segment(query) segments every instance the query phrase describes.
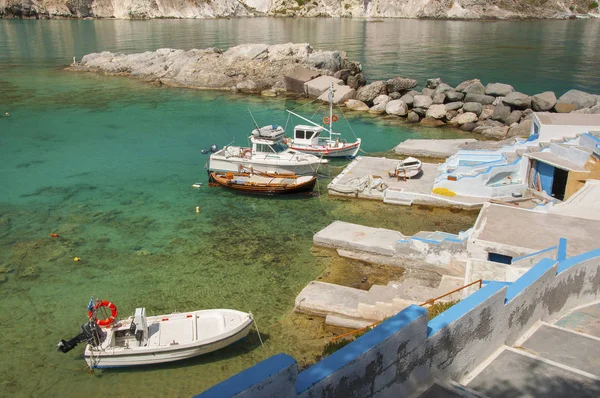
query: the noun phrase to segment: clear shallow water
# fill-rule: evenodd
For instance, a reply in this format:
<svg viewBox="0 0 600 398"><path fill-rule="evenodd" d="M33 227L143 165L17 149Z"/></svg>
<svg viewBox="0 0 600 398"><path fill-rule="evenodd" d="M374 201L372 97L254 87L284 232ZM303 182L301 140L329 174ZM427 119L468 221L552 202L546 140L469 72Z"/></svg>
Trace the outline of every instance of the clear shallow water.
<svg viewBox="0 0 600 398"><path fill-rule="evenodd" d="M12 118L0 118L0 333L5 341L0 368L0 396L101 396L107 391L120 395L163 393L189 396L275 353L284 352L308 360L317 352L326 332L310 330L289 315L298 292L325 269L329 259L311 254L312 235L336 219L401 230L408 235L423 229L456 232L473 224L473 214L328 199L325 193L326 179L320 182L321 197L269 198L242 196L206 186L196 191L190 185L198 180L206 183L205 160L199 151L213 143L244 142L251 127L247 111L248 107L261 124L286 123L285 108L297 108L303 103L152 86L132 79L63 72L62 67L72 56L95 51L144 51L162 47L189 48L215 45L223 47L244 42L309 41L322 48L345 48L361 59L372 76L385 77L400 73L418 77L476 75L477 69L460 70L457 65L407 62L396 46L376 47L371 33L374 28L379 39L407 23L425 36L439 22L391 21L370 24L351 20L253 20L222 21L0 21L0 114L10 110ZM123 315L131 314L136 306L146 306L151 314L219 307L253 311L266 341L266 349L262 349L255 336L219 352L188 361L142 369L87 374L80 348L64 356L53 348L59 339L74 336L85 319L85 307L91 293L115 301ZM407 137L456 137L462 133L431 129L409 129L390 120L350 115L350 122L368 152L385 152ZM598 25L556 24L558 30L571 26L584 33ZM466 29L460 37L467 36L474 25L455 24L447 29ZM434 45L439 36L430 34L422 46ZM316 107L304 106L301 113L311 115ZM340 170L344 163L334 163L332 172ZM577 80L565 71L560 77ZM60 239L49 238L50 232L60 234ZM412 64L414 73L404 72ZM588 52L591 60L599 54Z"/></svg>

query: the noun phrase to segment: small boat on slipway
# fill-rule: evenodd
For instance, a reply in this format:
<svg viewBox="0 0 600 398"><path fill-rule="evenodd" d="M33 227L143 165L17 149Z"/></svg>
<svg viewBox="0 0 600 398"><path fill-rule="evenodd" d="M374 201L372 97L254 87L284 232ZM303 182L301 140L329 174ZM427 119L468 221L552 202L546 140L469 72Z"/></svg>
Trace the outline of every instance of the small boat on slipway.
<svg viewBox="0 0 600 398"><path fill-rule="evenodd" d="M117 315L116 306L108 301L92 301L88 307L89 321L81 326L81 334L67 341L61 340L58 344L58 350L65 353L71 350L79 343L87 343L84 356L89 368L129 367L169 362L190 358L220 349L246 337L254 320L251 314L229 309L213 309L146 317L145 308L137 308L133 316L115 323ZM112 314L104 319L97 319L96 314L102 308L108 308Z"/></svg>
<svg viewBox="0 0 600 398"><path fill-rule="evenodd" d="M299 176L295 174L264 173L258 172L236 173L230 172L214 172L210 174L209 183L212 186L221 186L235 190L249 193L274 195L275 194L292 194L296 193L309 192L313 190L316 182L317 176Z"/></svg>
<svg viewBox="0 0 600 398"><path fill-rule="evenodd" d="M414 157L409 157L399 162L395 169L389 172L390 177L395 177L398 179L409 179L414 177L421 173L422 169L422 162Z"/></svg>

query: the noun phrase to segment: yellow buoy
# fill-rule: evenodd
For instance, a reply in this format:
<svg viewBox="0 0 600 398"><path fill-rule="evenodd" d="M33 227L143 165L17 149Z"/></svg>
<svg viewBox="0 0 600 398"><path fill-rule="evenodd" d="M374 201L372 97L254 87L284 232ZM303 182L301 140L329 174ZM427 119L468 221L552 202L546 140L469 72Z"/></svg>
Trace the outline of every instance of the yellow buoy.
<svg viewBox="0 0 600 398"><path fill-rule="evenodd" d="M78 257L74 257L74 261L76 262L80 262L82 260Z"/></svg>
<svg viewBox="0 0 600 398"><path fill-rule="evenodd" d="M200 213L200 208L198 205L196 208L196 213Z"/></svg>

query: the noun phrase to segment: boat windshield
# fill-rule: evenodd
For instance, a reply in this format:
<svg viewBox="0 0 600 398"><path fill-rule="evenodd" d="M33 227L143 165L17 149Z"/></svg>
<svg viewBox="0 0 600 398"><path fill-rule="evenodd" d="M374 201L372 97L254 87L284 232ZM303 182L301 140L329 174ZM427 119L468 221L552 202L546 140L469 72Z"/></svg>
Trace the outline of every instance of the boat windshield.
<svg viewBox="0 0 600 398"><path fill-rule="evenodd" d="M281 142L275 142L271 147L276 153L280 153L283 152L288 149L287 145Z"/></svg>

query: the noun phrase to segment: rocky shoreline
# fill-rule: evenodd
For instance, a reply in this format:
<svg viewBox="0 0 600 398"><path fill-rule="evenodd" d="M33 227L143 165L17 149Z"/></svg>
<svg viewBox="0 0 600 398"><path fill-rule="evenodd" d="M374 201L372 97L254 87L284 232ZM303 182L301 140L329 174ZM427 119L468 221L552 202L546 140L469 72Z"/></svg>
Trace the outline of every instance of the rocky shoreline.
<svg viewBox="0 0 600 398"><path fill-rule="evenodd" d="M226 50L215 48L188 50L162 49L152 52L125 55L106 52L89 54L66 69L73 71L80 71L129 76L153 83L200 89L219 90L267 96L289 95L305 95L327 101L327 95L320 97L333 80L335 88L334 102L351 110L398 117L408 122L434 127L447 125L481 134L485 137L499 139L528 135L531 127L531 115L534 111L590 113L600 113L600 96L572 89L558 98L550 91L529 95L516 91L510 84L490 83L483 85L479 79L472 79L453 87L438 78L428 79L423 90L417 91L418 82L412 78L400 77L367 83L360 63L349 60L344 52L315 50L307 43L288 43L279 45L251 44L239 45Z"/></svg>
<svg viewBox="0 0 600 398"><path fill-rule="evenodd" d="M537 2L526 0L456 0L449 2L445 0L407 0L400 2L393 0L346 0L342 2L333 2L326 0L219 0L188 2L175 2L171 0L134 0L118 2L110 0L44 0L0 0L0 18L42 19L81 18L115 19L198 18L276 17L393 18L468 20L504 20L559 19L599 17L597 0L573 0L566 2L559 0L548 0Z"/></svg>

